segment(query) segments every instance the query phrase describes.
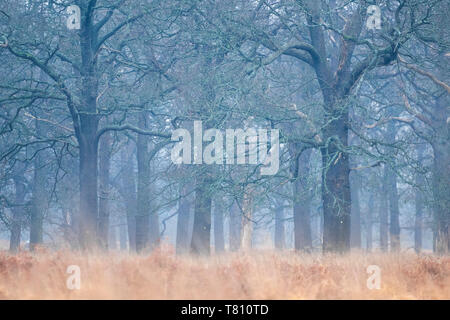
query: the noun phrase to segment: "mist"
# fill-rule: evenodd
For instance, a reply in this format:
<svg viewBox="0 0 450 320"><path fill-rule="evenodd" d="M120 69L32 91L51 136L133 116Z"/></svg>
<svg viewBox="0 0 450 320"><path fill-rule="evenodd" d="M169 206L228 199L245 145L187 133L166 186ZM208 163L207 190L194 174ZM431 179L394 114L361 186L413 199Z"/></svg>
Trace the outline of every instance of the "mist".
<svg viewBox="0 0 450 320"><path fill-rule="evenodd" d="M0 298L218 299L449 299L450 277L450 70L449 1L353 1L161 0L124 1L110 0L4 0L0 1L0 249ZM66 286L66 278L77 270L90 274L75 291ZM376 291L365 282L373 268L384 275ZM34 275L31 283L19 278L14 288L15 268ZM45 292L40 292L39 283L44 283Z"/></svg>

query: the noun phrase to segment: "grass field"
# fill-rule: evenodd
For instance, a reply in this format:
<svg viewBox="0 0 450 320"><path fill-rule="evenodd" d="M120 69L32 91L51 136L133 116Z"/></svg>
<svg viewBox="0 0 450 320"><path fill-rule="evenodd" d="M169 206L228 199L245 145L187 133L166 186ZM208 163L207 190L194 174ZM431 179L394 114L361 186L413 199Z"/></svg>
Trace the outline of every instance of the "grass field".
<svg viewBox="0 0 450 320"><path fill-rule="evenodd" d="M246 253L236 253L214 256L210 258L176 257L172 250L165 248L146 256L141 256L119 253L82 255L76 252L64 251L43 251L33 254L26 252L13 256L4 251L0 252L0 299L450 299L450 257L439 257L428 255L375 253L371 254L355 253L344 255L295 254L291 252L258 251ZM369 275L366 268L370 265L378 265L381 271L381 289L370 289L366 286ZM66 283L71 275L66 272L69 265L77 265L80 269L80 290L69 290Z"/></svg>

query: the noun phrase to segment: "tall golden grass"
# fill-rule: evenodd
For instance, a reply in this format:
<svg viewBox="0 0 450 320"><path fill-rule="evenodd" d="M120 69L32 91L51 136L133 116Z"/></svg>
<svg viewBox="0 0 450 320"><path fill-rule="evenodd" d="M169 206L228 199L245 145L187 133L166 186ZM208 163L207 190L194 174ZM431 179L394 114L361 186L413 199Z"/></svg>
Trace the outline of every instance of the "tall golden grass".
<svg viewBox="0 0 450 320"><path fill-rule="evenodd" d="M0 299L450 299L450 257L440 257L429 255L416 255L411 253L393 254L375 253L371 254L353 253L342 255L297 254L292 252L257 251L245 253L230 253L203 258L186 256L176 256L172 250L166 247L147 255L133 255L118 252L86 255L69 251L40 251L33 254L26 252L15 255L0 251ZM78 265L81 271L81 290L68 290L66 283L69 276L66 272L69 265ZM366 284L369 275L366 271L368 265L378 265L381 270L381 288L369 290Z"/></svg>

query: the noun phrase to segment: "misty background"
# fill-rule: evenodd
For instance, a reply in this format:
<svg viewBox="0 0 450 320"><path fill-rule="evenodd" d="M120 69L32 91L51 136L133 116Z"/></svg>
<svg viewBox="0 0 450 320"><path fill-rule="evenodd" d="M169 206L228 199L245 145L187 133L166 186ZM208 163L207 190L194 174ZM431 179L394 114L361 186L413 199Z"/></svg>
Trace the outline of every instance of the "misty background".
<svg viewBox="0 0 450 320"><path fill-rule="evenodd" d="M449 253L450 188L449 20L450 2L442 0L351 1L329 0L141 0L91 0L51 1L1 0L0 11L0 247L13 253L43 247L82 250L120 250L147 253L162 243L170 243L178 253L206 254L252 249L293 249L304 252L348 252L351 248L368 251L404 251ZM192 129L193 121L202 120L204 129L280 129L280 167L276 175L262 176L257 165L175 165L170 159L172 132L178 128ZM66 22L76 20L66 9L73 4L80 8L80 29L69 29ZM373 4L380 9L380 29L368 24L378 15L367 8Z"/></svg>

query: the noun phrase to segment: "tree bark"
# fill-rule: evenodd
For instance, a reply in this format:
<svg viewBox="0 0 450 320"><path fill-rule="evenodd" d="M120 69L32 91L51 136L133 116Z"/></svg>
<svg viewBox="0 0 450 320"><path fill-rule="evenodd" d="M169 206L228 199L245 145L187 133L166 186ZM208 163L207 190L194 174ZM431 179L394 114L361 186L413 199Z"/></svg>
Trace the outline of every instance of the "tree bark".
<svg viewBox="0 0 450 320"><path fill-rule="evenodd" d="M450 140L440 141L433 146L434 155L433 164L433 181L432 185L433 199L434 225L435 239L435 249L438 254L446 254L449 252L450 242L449 232L450 222L450 188L449 184L450 178Z"/></svg>
<svg viewBox="0 0 450 320"><path fill-rule="evenodd" d="M389 202L390 222L389 227L390 243L391 251L396 252L400 252L400 230L399 215L400 217L398 198L399 200L397 185L397 176L395 171L387 164L387 190ZM388 124L387 133L387 142L391 144L395 143L396 128L394 123L391 120Z"/></svg>
<svg viewBox="0 0 450 320"><path fill-rule="evenodd" d="M240 219L239 219L241 215L239 207L237 203L237 200L234 200L230 210L229 223L229 250L232 251L238 251L240 247L240 230L241 228Z"/></svg>
<svg viewBox="0 0 450 320"><path fill-rule="evenodd" d="M25 210L24 205L24 201L26 193L26 187L23 176L17 176L13 178L15 189L15 195L14 206L12 209L12 214L13 212L11 227L10 242L10 246L9 251L12 253L16 253L20 251L20 247L22 224L24 217Z"/></svg>
<svg viewBox="0 0 450 320"><path fill-rule="evenodd" d="M128 238L129 248L130 252L136 252L136 222L135 218L137 209L137 202L136 189L135 172L133 162L134 153L129 146L122 151L121 156L121 161L123 165L121 181L121 193L124 200L126 211L126 221Z"/></svg>
<svg viewBox="0 0 450 320"><path fill-rule="evenodd" d="M223 204L219 201L214 201L214 237L215 249L215 253L221 253L225 251L224 237L223 220Z"/></svg>
<svg viewBox="0 0 450 320"><path fill-rule="evenodd" d="M247 187L243 197L241 209L242 209L241 223L240 246L240 250L249 250L252 248L253 226L253 203L252 186Z"/></svg>
<svg viewBox="0 0 450 320"><path fill-rule="evenodd" d="M325 114L324 119L326 124L322 131L322 138L324 145L320 148L322 156L322 192L324 223L323 252L345 252L350 250L351 206L350 184L349 177L350 169L347 151L349 126L349 99L352 89L360 80L365 71L375 67L387 65L396 58L397 46L376 57L368 57L359 63L352 65L352 58L356 45L356 41L350 40L345 37L341 37L341 42L339 46L339 61L337 70L331 70L328 60L332 53L327 51L325 40L326 29L323 25L321 15L324 11L321 1L309 0L304 3L308 11L306 16L312 46L314 50L306 49L313 59L308 63L314 68L323 98ZM360 4L346 22L343 31L347 37L358 39L361 33L366 8L366 4Z"/></svg>
<svg viewBox="0 0 450 320"><path fill-rule="evenodd" d="M283 204L282 204L275 209L275 230L274 239L275 249L279 250L283 250L285 247L285 237L284 216L284 208Z"/></svg>
<svg viewBox="0 0 450 320"><path fill-rule="evenodd" d="M122 217L122 215L119 219L120 223L119 230L119 240L120 250L124 250L123 251L128 249L127 242L127 222L126 217Z"/></svg>
<svg viewBox="0 0 450 320"><path fill-rule="evenodd" d="M448 254L450 247L450 165L450 113L449 106L450 100L448 94L443 93L436 101L434 108L433 127L436 133L434 141L432 142L433 154L433 180L432 184L433 204L434 224L435 244L434 242L435 251L440 254ZM442 52L440 58L444 59Z"/></svg>
<svg viewBox="0 0 450 320"><path fill-rule="evenodd" d="M190 215L191 207L190 190L188 186L182 186L180 192L180 198L178 202L177 232L176 237L176 250L177 254L183 254L189 252L189 231L190 221L191 213Z"/></svg>
<svg viewBox="0 0 450 320"><path fill-rule="evenodd" d="M156 248L160 243L160 230L159 217L158 212L154 209L154 205L152 208L152 203L150 198L150 202L149 223L149 248L152 249ZM152 189L150 185L150 191L152 194Z"/></svg>
<svg viewBox="0 0 450 320"><path fill-rule="evenodd" d="M383 252L387 252L388 248L388 225L389 227L388 220L389 215L388 208L388 187L387 189L388 181L388 169L385 163L383 171L383 177L381 187L381 193L379 209L380 231L380 248Z"/></svg>
<svg viewBox="0 0 450 320"><path fill-rule="evenodd" d="M398 194L396 173L388 168L389 173L388 175L389 179L388 190L389 203L390 221L389 230L391 251L396 252L400 251L400 234L399 213Z"/></svg>
<svg viewBox="0 0 450 320"><path fill-rule="evenodd" d="M435 243L434 242L435 251L439 254L448 254L450 250L450 161L450 95L441 88L439 93L436 94L435 104L432 109L433 113L432 122L435 135L435 139L432 143L433 153L433 180L432 184L433 202L434 227ZM439 41L437 73L440 79L448 79L448 48L445 42ZM437 39L444 39L447 35L447 28L438 28L437 33ZM444 25L448 20L447 15L443 14L436 17L439 19L438 25ZM444 2L443 12L448 12L449 7L448 2Z"/></svg>
<svg viewBox="0 0 450 320"><path fill-rule="evenodd" d="M361 178L355 171L351 175L351 235L351 247L354 248L360 249L362 244L361 239L361 218L360 197L359 195L361 187Z"/></svg>
<svg viewBox="0 0 450 320"><path fill-rule="evenodd" d="M338 252L342 253L350 250L350 236L351 202L349 174L350 172L348 154L341 148L348 145L348 111L343 106L343 110L336 112L333 118L338 120L331 120L328 127L325 130L325 136L329 142L327 147L321 149L322 157L322 189L324 222L323 249L324 252ZM338 108L333 109L338 111Z"/></svg>
<svg viewBox="0 0 450 320"><path fill-rule="evenodd" d="M88 8L82 5L82 21L80 33L81 65L80 71L81 77L81 104L79 110L79 130L78 136L80 161L79 165L80 201L79 239L82 250L90 250L97 247L97 235L96 237L98 214L98 146L97 134L99 119L97 111L98 85L97 63L96 46L98 33L94 31L93 16L93 8ZM73 119L76 123L78 119Z"/></svg>
<svg viewBox="0 0 450 320"><path fill-rule="evenodd" d="M293 184L294 192L293 214L294 220L294 240L295 250L299 250L308 252L312 250L311 221L310 217L311 215L310 209L311 195L307 184L309 172L309 163L312 150L308 149L299 156L297 160L298 162L297 167L298 167L296 179Z"/></svg>
<svg viewBox="0 0 450 320"><path fill-rule="evenodd" d="M34 161L33 193L30 222L30 250L34 251L38 245L42 245L43 241L43 220L47 205L47 197L45 188L46 182L46 175L44 166L43 151L39 151L35 156ZM43 130L42 125L39 120L35 121L36 132L39 136L43 136Z"/></svg>
<svg viewBox="0 0 450 320"><path fill-rule="evenodd" d="M191 252L195 254L206 255L210 255L210 241L211 219L211 206L212 202L210 186L211 182L206 173L202 172L197 178L196 185L194 207L195 212L194 215L194 221L191 245Z"/></svg>
<svg viewBox="0 0 450 320"><path fill-rule="evenodd" d="M148 247L149 243L150 205L150 172L148 154L148 137L144 135L138 135L137 142L137 161L138 171L137 194L136 232L136 251L141 252ZM144 129L147 127L146 123L147 123L145 114L141 114L139 117L139 124L140 128Z"/></svg>
<svg viewBox="0 0 450 320"><path fill-rule="evenodd" d="M116 250L117 248L117 230L118 230L117 226L112 226L109 231L108 234L108 249L111 250Z"/></svg>
<svg viewBox="0 0 450 320"><path fill-rule="evenodd" d="M109 202L108 197L109 199L110 187L109 185L110 181L110 171L111 141L111 137L110 133L105 133L102 137L100 141L99 172L100 192L99 203L99 214L98 235L100 248L107 250L109 246L108 244L110 223Z"/></svg>
<svg viewBox="0 0 450 320"><path fill-rule="evenodd" d="M98 155L97 144L95 141L95 134L90 133L82 134L80 145L80 169L79 173L80 187L80 208L79 231L79 239L80 245L83 250L90 250L95 248L97 243L96 230L97 226L98 204L98 197L97 192L98 188L97 181L98 174L97 161Z"/></svg>
<svg viewBox="0 0 450 320"><path fill-rule="evenodd" d="M368 202L367 209L365 216L366 234L366 249L367 253L372 251L373 243L373 213L375 210L374 206L375 204L374 198L375 198L374 194L372 192L370 193Z"/></svg>
<svg viewBox="0 0 450 320"><path fill-rule="evenodd" d="M425 187L425 178L423 174L419 172L416 172L415 183L416 183L415 198L415 216L414 239L414 247L416 253L420 253L422 249L422 236L423 222L424 200L423 188ZM418 162L423 166L424 152L424 146L425 145L421 144L416 147Z"/></svg>

